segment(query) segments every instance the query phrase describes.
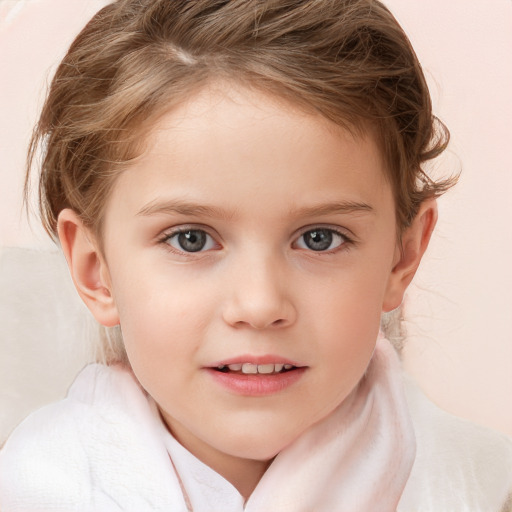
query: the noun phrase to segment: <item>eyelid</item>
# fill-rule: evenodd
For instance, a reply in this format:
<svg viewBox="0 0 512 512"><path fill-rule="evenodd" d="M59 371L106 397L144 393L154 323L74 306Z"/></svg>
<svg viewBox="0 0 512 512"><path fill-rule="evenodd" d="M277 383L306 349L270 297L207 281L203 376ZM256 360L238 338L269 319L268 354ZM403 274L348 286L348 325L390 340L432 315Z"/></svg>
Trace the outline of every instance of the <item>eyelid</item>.
<svg viewBox="0 0 512 512"><path fill-rule="evenodd" d="M300 229L295 237L294 237L292 245L296 245L299 239L304 235L309 232L317 230L325 230L330 231L343 238L344 241L341 245L334 248L323 251L316 251L309 249L299 248L299 249L320 255L324 254L332 254L349 247L356 243L355 237L350 230L336 226L321 224L311 224Z"/></svg>
<svg viewBox="0 0 512 512"><path fill-rule="evenodd" d="M318 229L328 230L333 232L343 237L348 241L352 242L356 242L356 236L347 228L325 224L320 223L318 224L313 224L300 228L297 233L294 237L295 240L302 236L306 233Z"/></svg>
<svg viewBox="0 0 512 512"><path fill-rule="evenodd" d="M188 256L193 255L202 255L213 250L218 250L223 246L219 241L220 237L217 233L213 234L211 228L205 225L191 224L179 224L179 225L168 228L162 231L160 235L156 238L156 242L159 244L165 245L166 249L177 254ZM193 252L183 251L172 246L168 242L168 240L175 236L188 231L201 231L211 238L217 247L213 249L202 251Z"/></svg>
<svg viewBox="0 0 512 512"><path fill-rule="evenodd" d="M158 240L164 240L176 234L188 231L203 231L214 239L219 240L220 236L217 232L210 227L206 225L190 223L183 223L185 224L180 224L163 229L157 237Z"/></svg>

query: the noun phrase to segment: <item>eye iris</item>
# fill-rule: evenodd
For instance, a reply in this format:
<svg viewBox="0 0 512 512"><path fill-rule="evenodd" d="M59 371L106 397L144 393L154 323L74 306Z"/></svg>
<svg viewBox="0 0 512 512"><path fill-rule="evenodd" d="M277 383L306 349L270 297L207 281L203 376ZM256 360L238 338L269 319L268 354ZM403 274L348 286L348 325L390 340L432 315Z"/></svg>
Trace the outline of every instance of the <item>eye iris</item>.
<svg viewBox="0 0 512 512"><path fill-rule="evenodd" d="M333 234L330 230L324 229L318 229L307 232L303 235L304 239L304 242L308 248L314 251L323 251L328 249L331 245L333 241Z"/></svg>
<svg viewBox="0 0 512 512"><path fill-rule="evenodd" d="M197 230L190 230L185 232L179 233L178 238L179 245L187 252L195 252L199 251L205 247L206 241L206 235L204 232Z"/></svg>

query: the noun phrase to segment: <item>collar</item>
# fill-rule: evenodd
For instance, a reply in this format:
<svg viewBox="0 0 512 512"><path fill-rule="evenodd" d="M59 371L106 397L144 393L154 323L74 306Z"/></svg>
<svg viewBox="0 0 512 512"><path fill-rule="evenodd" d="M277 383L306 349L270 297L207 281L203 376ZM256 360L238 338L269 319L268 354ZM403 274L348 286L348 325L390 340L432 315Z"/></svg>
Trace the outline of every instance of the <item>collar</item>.
<svg viewBox="0 0 512 512"><path fill-rule="evenodd" d="M375 510L376 503L382 512L395 511L410 474L414 460L416 447L413 429L403 391L401 368L396 353L388 341L380 336L366 373L351 394L326 418L313 426L276 457L245 504L241 495L229 482L199 460L175 440L165 427L153 402L152 409L160 425L160 433L179 479L188 508L194 512L215 511L222 505L223 512L261 512L271 510L275 512L304 512L314 510L318 512Z"/></svg>

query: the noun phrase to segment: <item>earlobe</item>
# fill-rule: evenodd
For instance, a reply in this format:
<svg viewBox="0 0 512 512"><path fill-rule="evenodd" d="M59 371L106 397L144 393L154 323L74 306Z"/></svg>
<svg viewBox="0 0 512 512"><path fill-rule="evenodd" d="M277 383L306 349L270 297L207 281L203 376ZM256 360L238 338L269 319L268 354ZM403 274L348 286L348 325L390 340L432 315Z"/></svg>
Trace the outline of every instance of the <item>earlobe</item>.
<svg viewBox="0 0 512 512"><path fill-rule="evenodd" d="M58 236L75 286L80 296L98 322L109 327L119 324L119 317L111 289L110 276L105 260L98 247L96 239L74 211L70 209L65 209L60 212L58 219Z"/></svg>
<svg viewBox="0 0 512 512"><path fill-rule="evenodd" d="M388 312L399 307L402 302L405 292L412 280L420 264L422 258L427 248L438 217L437 210L437 204L435 199L430 199L422 203L418 212L411 225L403 232L400 245L396 248L394 264L387 285L383 306L383 311Z"/></svg>

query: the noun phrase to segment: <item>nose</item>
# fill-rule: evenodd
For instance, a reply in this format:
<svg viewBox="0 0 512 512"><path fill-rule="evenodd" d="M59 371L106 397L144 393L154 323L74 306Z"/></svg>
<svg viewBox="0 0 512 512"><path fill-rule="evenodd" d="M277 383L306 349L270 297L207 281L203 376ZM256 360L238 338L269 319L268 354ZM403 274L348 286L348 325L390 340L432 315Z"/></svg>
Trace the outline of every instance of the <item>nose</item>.
<svg viewBox="0 0 512 512"><path fill-rule="evenodd" d="M249 327L260 330L271 328L281 328L289 326L295 322L297 314L296 309L291 298L290 284L287 280L286 272L277 264L276 260L271 258L259 259L252 258L252 263L247 262L239 267L240 271L233 273L230 277L230 283L227 287L229 291L229 296L224 306L223 315L225 322L234 327Z"/></svg>

